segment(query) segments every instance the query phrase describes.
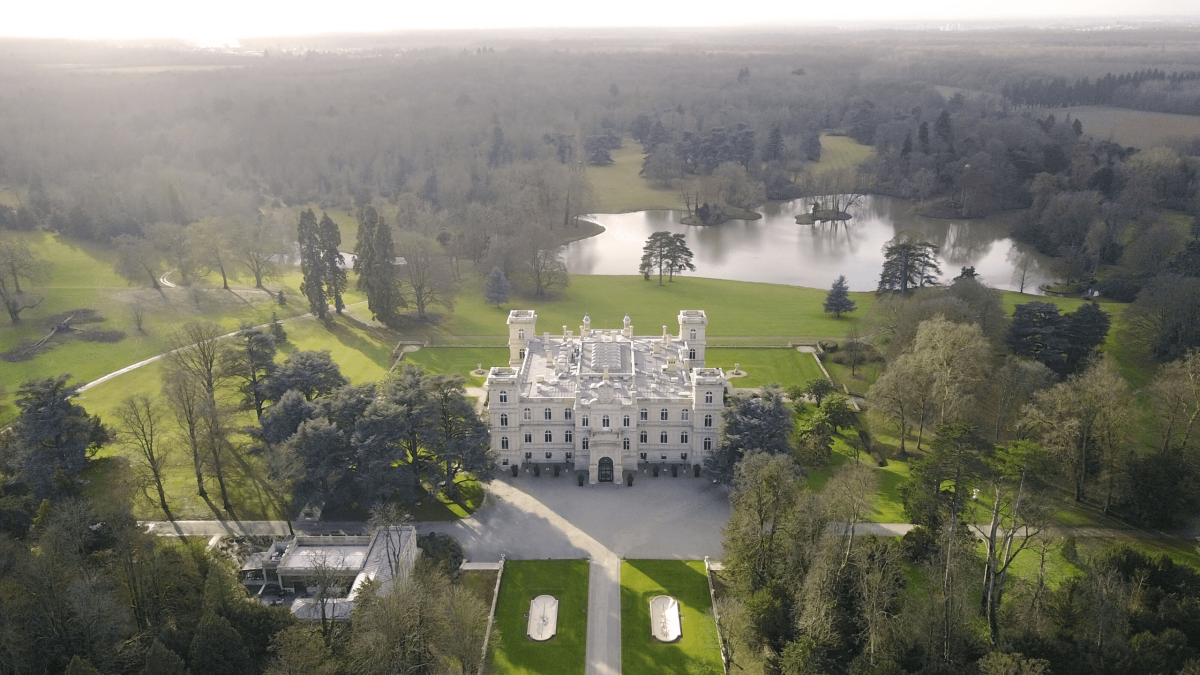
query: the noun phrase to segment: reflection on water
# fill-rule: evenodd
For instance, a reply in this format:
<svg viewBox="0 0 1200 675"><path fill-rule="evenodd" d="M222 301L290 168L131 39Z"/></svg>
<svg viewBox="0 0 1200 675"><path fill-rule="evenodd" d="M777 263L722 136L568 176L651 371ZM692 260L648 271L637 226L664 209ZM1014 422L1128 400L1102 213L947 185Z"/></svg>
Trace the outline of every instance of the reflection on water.
<svg viewBox="0 0 1200 675"><path fill-rule="evenodd" d="M1017 291L1020 284L1017 269L1024 257L1032 261L1026 273L1025 292L1036 293L1040 284L1053 281L1048 272L1049 260L1010 238L1004 225L991 222L930 219L911 214L908 202L889 197L867 196L851 212L854 217L850 221L797 226L793 216L806 210L803 200L767 204L758 210L765 217L756 221L732 220L718 226L690 226L681 224L682 211L659 210L620 214L600 214L589 217L607 228L603 234L566 245L566 258L572 274L636 274L646 238L654 231L684 232L695 255L696 276L825 288L839 275L846 275L851 291L875 291L883 261L882 246L905 229L938 246L944 281L957 276L961 267L972 266L989 286Z"/></svg>

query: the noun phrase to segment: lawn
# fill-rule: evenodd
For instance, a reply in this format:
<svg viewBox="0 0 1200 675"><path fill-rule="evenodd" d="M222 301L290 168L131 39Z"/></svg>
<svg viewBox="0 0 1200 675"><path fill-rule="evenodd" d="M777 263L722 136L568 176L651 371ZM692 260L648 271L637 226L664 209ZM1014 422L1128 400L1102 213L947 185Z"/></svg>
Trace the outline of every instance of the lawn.
<svg viewBox="0 0 1200 675"><path fill-rule="evenodd" d="M715 623L710 613L711 603L703 561L649 560L622 561L621 570L621 613L622 671L626 673L646 673L688 675L705 673L718 674L723 671ZM649 601L657 595L669 595L678 601L680 607L682 636L674 643L661 643L651 635Z"/></svg>
<svg viewBox="0 0 1200 675"><path fill-rule="evenodd" d="M727 375L732 371L735 363L739 364L739 369L748 375L730 380L734 387L751 388L770 383L779 383L786 387L795 384L802 385L810 379L825 377L812 353L801 353L793 349L731 349L711 348L706 350L706 365L710 367L721 367Z"/></svg>
<svg viewBox="0 0 1200 675"><path fill-rule="evenodd" d="M484 378L472 376L471 372L475 370L478 364L482 364L484 370L494 366L504 366L508 364L509 352L507 348L437 347L433 348L423 348L415 352L406 353L404 362L422 365L428 372L460 374L466 378L468 386L482 386Z"/></svg>
<svg viewBox="0 0 1200 675"><path fill-rule="evenodd" d="M909 463L889 459L887 467L878 467L869 455L860 452L858 462L872 467L879 482L879 489L874 496L871 512L865 516L867 520L880 523L903 523L908 522L898 490L901 485L910 475ZM845 435L841 433L833 437L834 444L832 456L829 467L809 471L806 484L809 489L818 492L823 490L836 468L854 461L854 450L846 440Z"/></svg>
<svg viewBox="0 0 1200 675"><path fill-rule="evenodd" d="M654 209L666 209L683 210L685 207L677 190L652 187L648 181L639 175L645 155L640 144L627 137L622 147L611 152L613 163L606 166L587 166L586 171L594 196L593 207L595 213L618 213Z"/></svg>
<svg viewBox="0 0 1200 675"><path fill-rule="evenodd" d="M0 384L12 394L24 381L70 372L75 382L84 383L125 366L163 352L172 333L184 323L195 320L213 321L232 332L243 322L258 324L270 322L273 314L285 319L308 311L292 290L290 304L280 307L266 292L249 287L247 280L233 280L230 292L207 284L199 295L199 303L187 288L164 288L160 291L132 286L112 270L113 250L98 245L83 243L46 233L21 234L38 257L51 262L46 280L29 288L44 299L38 307L22 312L21 323L0 326L0 353L26 342L35 342L45 336L63 313L81 309L95 310L104 320L78 326L91 331L120 331L107 341L84 341L79 333L52 339L53 348L28 360L0 366ZM292 273L268 284L271 289L299 287L299 275ZM144 305L146 313L142 332L137 329L131 312L136 304ZM0 424L16 413L11 405L0 411Z"/></svg>
<svg viewBox="0 0 1200 675"><path fill-rule="evenodd" d="M822 133L820 140L822 153L820 161L811 167L811 171L815 174L819 174L834 170L852 168L856 167L872 155L874 151L873 147L860 144L852 138L847 136L833 136Z"/></svg>
<svg viewBox="0 0 1200 675"><path fill-rule="evenodd" d="M500 675L563 675L582 674L585 670L589 573L589 563L585 560L549 560L545 561L505 561L494 626L498 632L491 672ZM532 599L543 594L552 595L560 602L556 636L545 642L535 642L527 637L527 615Z"/></svg>
<svg viewBox="0 0 1200 675"><path fill-rule="evenodd" d="M822 310L827 290L781 285L685 277L662 286L644 281L640 275L623 276L576 276L558 298L515 298L500 308L485 304L481 292L467 291L457 296L455 311L439 321L405 326L402 332L437 343L478 343L462 336L507 336L506 318L511 309L532 309L538 313L538 331L561 335L562 327L577 332L585 314L590 316L593 328L620 328L626 312L631 316L637 335L659 335L664 324L673 334L678 332L677 314L682 309L704 309L710 321L707 334L710 339L740 337L777 337L785 344L789 338L842 337L852 326L862 325L875 300L874 293L851 293L860 310L854 314L837 319ZM478 290L482 280L477 277L466 285Z"/></svg>

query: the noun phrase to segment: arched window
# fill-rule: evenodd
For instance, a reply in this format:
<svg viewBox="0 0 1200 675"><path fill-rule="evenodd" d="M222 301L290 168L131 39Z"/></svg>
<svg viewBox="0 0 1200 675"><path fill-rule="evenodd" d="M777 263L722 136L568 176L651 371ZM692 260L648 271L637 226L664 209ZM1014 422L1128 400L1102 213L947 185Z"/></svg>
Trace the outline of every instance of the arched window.
<svg viewBox="0 0 1200 675"><path fill-rule="evenodd" d="M680 442L683 444L687 444L689 441L689 436L687 432L682 432L681 435Z"/></svg>
<svg viewBox="0 0 1200 675"><path fill-rule="evenodd" d="M509 440L506 436L501 438L501 442L500 445L502 450L509 450Z"/></svg>
<svg viewBox="0 0 1200 675"><path fill-rule="evenodd" d="M569 443L573 443L573 431L569 429L564 431L564 442Z"/></svg>
<svg viewBox="0 0 1200 675"><path fill-rule="evenodd" d="M713 394L711 391L707 391L705 395L705 403L709 404L713 403Z"/></svg>
<svg viewBox="0 0 1200 675"><path fill-rule="evenodd" d="M623 418L623 426L625 427L629 427L631 423L631 419L629 415L624 415Z"/></svg>
<svg viewBox="0 0 1200 675"><path fill-rule="evenodd" d="M694 329L690 329L689 332L689 339L692 340L696 340L697 338L697 331Z"/></svg>
<svg viewBox="0 0 1200 675"><path fill-rule="evenodd" d="M639 443L648 443L648 432L643 430L639 435Z"/></svg>
<svg viewBox="0 0 1200 675"><path fill-rule="evenodd" d="M663 408L660 412L660 421L668 421L669 417L668 409Z"/></svg>
<svg viewBox="0 0 1200 675"><path fill-rule="evenodd" d="M583 450L589 450L589 438L585 437L581 440L581 446Z"/></svg>
<svg viewBox="0 0 1200 675"><path fill-rule="evenodd" d="M626 438L624 439L623 440L623 450L629 450L631 445L630 443L630 439Z"/></svg>
<svg viewBox="0 0 1200 675"><path fill-rule="evenodd" d="M547 420L552 420L552 415L551 408L545 408L544 411L544 419Z"/></svg>
<svg viewBox="0 0 1200 675"><path fill-rule="evenodd" d="M500 427L508 427L508 414L500 414Z"/></svg>
<svg viewBox="0 0 1200 675"><path fill-rule="evenodd" d="M544 440L547 444L552 442L552 431L548 430L547 429L544 433Z"/></svg>
<svg viewBox="0 0 1200 675"><path fill-rule="evenodd" d="M694 349L689 349L688 355L688 359L693 360L697 359L696 354L696 350Z"/></svg>
<svg viewBox="0 0 1200 675"><path fill-rule="evenodd" d="M508 398L506 391L503 390L499 392L499 403L507 403Z"/></svg>
<svg viewBox="0 0 1200 675"><path fill-rule="evenodd" d="M640 412L640 420L643 421L648 421L648 410L646 409L641 409Z"/></svg>
<svg viewBox="0 0 1200 675"><path fill-rule="evenodd" d="M581 419L581 426L584 427L589 427L589 416L585 414L584 414Z"/></svg>
<svg viewBox="0 0 1200 675"><path fill-rule="evenodd" d="M688 421L690 418L690 411L687 409L683 409L681 412L681 421Z"/></svg>
<svg viewBox="0 0 1200 675"><path fill-rule="evenodd" d="M519 329L518 332L518 339L523 340L525 339L525 332L523 329Z"/></svg>
<svg viewBox="0 0 1200 675"><path fill-rule="evenodd" d="M707 437L703 441L703 449L706 451L712 451L712 439Z"/></svg>
<svg viewBox="0 0 1200 675"><path fill-rule="evenodd" d="M712 415L705 415L704 420L704 427L711 428L713 420Z"/></svg>
<svg viewBox="0 0 1200 675"><path fill-rule="evenodd" d="M668 442L668 435L666 431L664 431L660 433L660 444L664 444Z"/></svg>
<svg viewBox="0 0 1200 675"><path fill-rule="evenodd" d="M531 409L527 408L526 407L523 411L523 419L527 420L531 420Z"/></svg>
<svg viewBox="0 0 1200 675"><path fill-rule="evenodd" d="M567 407L564 411L564 419L568 421L573 420L573 410Z"/></svg>
<svg viewBox="0 0 1200 675"><path fill-rule="evenodd" d="M610 428L610 419L608 415L602 415L602 428Z"/></svg>

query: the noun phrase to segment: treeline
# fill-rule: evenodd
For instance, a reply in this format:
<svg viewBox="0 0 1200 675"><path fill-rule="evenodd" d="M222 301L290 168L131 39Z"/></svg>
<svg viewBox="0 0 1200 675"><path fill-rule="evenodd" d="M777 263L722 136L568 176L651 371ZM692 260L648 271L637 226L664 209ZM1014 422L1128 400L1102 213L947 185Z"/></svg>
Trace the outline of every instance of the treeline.
<svg viewBox="0 0 1200 675"><path fill-rule="evenodd" d="M256 479L281 513L290 516L306 505L371 516L371 526L384 527L403 522L402 501L428 499L441 481L452 497L466 471L486 479L492 466L486 429L467 399L460 376L429 375L409 366L384 383L350 385L326 352L293 351L281 364L275 362L277 340L286 339L282 331L247 328L228 340L216 325L190 324L176 336L164 370L162 399L134 396L117 405L110 428L74 401L79 389L65 376L28 382L17 393L18 416L0 436L0 673L235 675L246 673L416 673L475 672L480 664L487 603L460 588L446 574L458 566L441 560L455 549L437 543L410 579L398 581L385 592L370 586L359 599L351 622L298 623L285 608L267 606L250 597L236 578L237 562L205 551L204 541L150 536L130 512L134 499L143 499L174 521L167 485L176 466L194 473L196 494L220 516L236 520L241 507L228 489L236 467L261 454L264 471ZM92 497L85 478L101 445L120 444L128 461L129 481L109 479L101 496ZM218 508L208 490L219 492Z"/></svg>
<svg viewBox="0 0 1200 675"><path fill-rule="evenodd" d="M1070 84L1065 77L1047 79L1037 78L1006 84L1001 90L1001 95L1018 106L1049 107L1062 107L1096 105L1116 105L1148 110L1155 109L1131 104L1139 99L1139 89L1143 84L1156 82L1165 84L1168 90L1179 90L1182 83L1200 80L1200 71L1172 72L1168 74L1160 69L1146 69L1116 76L1109 73L1093 82L1089 77L1083 77ZM1157 110L1163 112L1200 113L1200 108L1186 110Z"/></svg>
<svg viewBox="0 0 1200 675"><path fill-rule="evenodd" d="M1109 359L1095 351L1108 335L1109 319L1099 305L1087 304L1067 315L1051 303L1020 304L1010 321L997 294L965 274L947 285L887 295L874 312L880 345L852 338L838 350L885 361L885 369L868 392L865 419L820 380L786 393L770 386L757 396L730 399L711 474L733 484L731 519L725 529L726 569L733 586L717 607L731 662L762 662L766 671L784 673L1062 673L1191 672L1200 665L1194 641L1200 608L1200 572L1124 547L1107 550L1077 548L1074 538L1057 539L1050 530L1065 494L1145 524L1168 525L1188 519L1195 511L1200 452L1195 426L1200 400L1192 384L1200 374L1200 351L1167 365L1143 391L1135 392ZM901 540L859 536L879 490L878 475L867 462L886 463L892 451L910 462L910 475L898 489L907 519L917 526ZM834 435L852 451L843 467L829 468ZM806 489L804 475L818 469L833 474L818 494ZM1053 581L1053 560L1066 558L1079 572L1066 580ZM890 450L876 439L894 434L900 446Z"/></svg>

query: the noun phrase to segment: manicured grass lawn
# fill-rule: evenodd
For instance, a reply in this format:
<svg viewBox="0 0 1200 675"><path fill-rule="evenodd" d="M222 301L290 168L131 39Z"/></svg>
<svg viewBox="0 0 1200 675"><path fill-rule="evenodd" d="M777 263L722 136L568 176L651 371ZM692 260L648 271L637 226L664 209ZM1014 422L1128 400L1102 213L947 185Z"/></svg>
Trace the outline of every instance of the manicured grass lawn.
<svg viewBox="0 0 1200 675"><path fill-rule="evenodd" d="M481 600L490 607L495 587L497 572L489 570L470 570L461 572L459 579L459 584Z"/></svg>
<svg viewBox="0 0 1200 675"><path fill-rule="evenodd" d="M338 317L334 313L333 320L327 328L314 318L299 319L285 324L288 340L281 350L281 360L289 353L300 350L328 350L343 373L353 384L383 380L392 363L391 354L397 337L390 331L370 327L347 317ZM365 304L353 306L349 309L366 312Z"/></svg>
<svg viewBox="0 0 1200 675"><path fill-rule="evenodd" d="M494 626L499 632L491 673L513 675L564 675L581 674L585 670L589 566L587 560L553 560L549 561L506 561L504 569ZM559 602L558 626L556 636L547 642L536 642L527 637L527 615L532 599L543 594L554 596Z"/></svg>
<svg viewBox="0 0 1200 675"><path fill-rule="evenodd" d="M811 168L812 172L818 174L833 170L856 167L868 158L874 151L872 147L860 144L852 138L847 136L832 136L823 134L820 138L822 152L820 161Z"/></svg>
<svg viewBox="0 0 1200 675"><path fill-rule="evenodd" d="M469 374L476 369L477 364L482 363L484 370L494 366L507 366L509 354L508 348L478 348L436 347L423 349L405 354L404 361L424 366L427 371L438 373L457 373L467 378L468 386L481 386L485 379Z"/></svg>
<svg viewBox="0 0 1200 675"><path fill-rule="evenodd" d="M516 298L499 308L483 303L480 277L468 280L456 301L455 312L437 324L415 324L402 330L407 335L462 342L461 336L507 336L506 318L511 309L533 309L538 315L537 331L561 335L563 325L577 334L585 313L591 318L593 328L621 328L623 316L630 314L637 335L658 335L665 324L673 334L678 332L677 314L682 309L704 309L709 319L708 337L756 336L795 337L842 337L853 325L861 325L875 300L874 293L851 293L860 308L856 314L836 319L822 311L827 290L768 284L685 277L660 287L636 275L626 276L575 276L560 297L549 299Z"/></svg>
<svg viewBox="0 0 1200 675"><path fill-rule="evenodd" d="M715 349L706 349L706 366L723 368L726 374L732 371L735 363L740 364L740 370L747 373L746 377L732 379L731 383L736 387L751 388L774 382L782 384L785 388L793 384L801 385L810 379L825 378L812 353L800 353L793 349Z"/></svg>
<svg viewBox="0 0 1200 675"><path fill-rule="evenodd" d="M621 562L622 672L627 673L646 673L688 675L699 673L720 674L722 670L720 653L714 621L710 614L711 604L703 561L633 560ZM678 601L680 607L682 636L674 643L660 643L651 634L649 601L657 595L669 595Z"/></svg>
<svg viewBox="0 0 1200 675"><path fill-rule="evenodd" d="M653 209L668 209L683 210L685 207L677 190L655 188L639 174L645 156L640 144L626 137L622 148L610 152L613 163L607 166L586 166L587 176L592 186L593 196L592 210L597 213L617 213Z"/></svg>

